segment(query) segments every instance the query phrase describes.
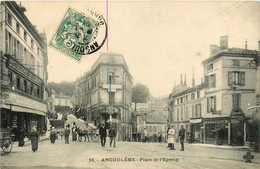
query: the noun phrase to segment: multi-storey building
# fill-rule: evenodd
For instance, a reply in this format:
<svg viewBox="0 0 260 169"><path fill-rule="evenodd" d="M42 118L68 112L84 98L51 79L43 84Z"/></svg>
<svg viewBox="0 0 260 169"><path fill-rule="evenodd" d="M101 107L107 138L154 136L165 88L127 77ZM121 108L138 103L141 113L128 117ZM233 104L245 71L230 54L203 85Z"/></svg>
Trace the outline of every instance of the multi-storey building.
<svg viewBox="0 0 260 169"><path fill-rule="evenodd" d="M252 119L252 113L246 109L251 105L255 105L256 70L251 64L256 56L258 55L258 51L252 50L248 50L246 43L245 49L237 48L228 48L228 36L224 36L220 38L220 47L213 45L210 46L210 57L203 61L205 81L205 90L206 104L206 112L203 118L204 134L206 143L211 143L215 138L219 138L225 143L229 145L243 145L247 139L248 133L247 131L249 123L248 119Z"/></svg>
<svg viewBox="0 0 260 169"><path fill-rule="evenodd" d="M35 125L38 131L42 132L42 133L46 131L46 114L47 110L46 101L47 95L45 91L45 85L47 81L47 65L48 61L47 56L47 52L46 39L44 34L39 34L38 32L28 19L24 13L27 10L22 6L13 1L2 1L0 7L0 35L1 85L1 96L0 100L1 116L1 128L11 128L13 133L17 136L17 132L20 127L23 127L26 132L30 131L32 126Z"/></svg>
<svg viewBox="0 0 260 169"><path fill-rule="evenodd" d="M237 48L228 48L228 36L223 36L220 40L220 47L213 45L210 46L210 57L203 61L202 63L204 67L204 80L205 82L200 85L180 91L175 91L170 95L169 108L169 117L170 123L176 124L175 129L179 130L179 124L183 124L192 141L198 141L206 143L212 143L234 145L243 145L246 141L250 141L252 138L254 133L250 132L252 128L252 111L248 110L251 105L255 105L256 70L254 65L254 59L258 56L259 52L254 50L248 50L246 45L245 49Z"/></svg>
<svg viewBox="0 0 260 169"><path fill-rule="evenodd" d="M76 80L74 95L75 109L77 111L83 111L83 114L85 114L88 121L97 124L103 121L109 120L111 115L113 119L117 119L119 121L118 128L118 140L131 140L132 137L131 114L132 78L131 74L129 72L128 67L122 55L113 53L103 53L99 57L92 67L90 71L86 73L81 77ZM107 122L106 127L108 128L110 127Z"/></svg>
<svg viewBox="0 0 260 169"><path fill-rule="evenodd" d="M174 91L170 96L170 100L169 105L172 108L168 109L173 111L169 111L170 123L173 124L176 131L177 132L180 130L181 126L182 124L186 130L186 133L189 135L192 142L201 142L203 141L202 130L202 119L204 111L203 110L203 106L205 106L204 95L204 84L202 84L195 86L195 83L192 88L187 88L179 92ZM178 134L176 134L176 139L178 136Z"/></svg>

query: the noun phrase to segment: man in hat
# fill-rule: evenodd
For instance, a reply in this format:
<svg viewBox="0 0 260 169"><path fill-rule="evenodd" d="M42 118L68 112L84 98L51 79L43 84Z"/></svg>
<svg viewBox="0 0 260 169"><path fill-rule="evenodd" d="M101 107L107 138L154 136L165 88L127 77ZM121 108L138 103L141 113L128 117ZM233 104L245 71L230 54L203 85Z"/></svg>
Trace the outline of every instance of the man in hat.
<svg viewBox="0 0 260 169"><path fill-rule="evenodd" d="M105 147L106 140L107 134L107 132L105 128L105 125L106 124L102 123L101 124L99 131L101 142L101 143L102 148Z"/></svg>
<svg viewBox="0 0 260 169"><path fill-rule="evenodd" d="M64 132L65 138L65 144L69 144L69 140L70 130L70 125L68 125L70 124L66 125L65 134Z"/></svg>
<svg viewBox="0 0 260 169"><path fill-rule="evenodd" d="M185 130L182 124L181 127L181 128L179 132L179 137L181 145L181 147L180 151L184 151L184 144L185 134Z"/></svg>

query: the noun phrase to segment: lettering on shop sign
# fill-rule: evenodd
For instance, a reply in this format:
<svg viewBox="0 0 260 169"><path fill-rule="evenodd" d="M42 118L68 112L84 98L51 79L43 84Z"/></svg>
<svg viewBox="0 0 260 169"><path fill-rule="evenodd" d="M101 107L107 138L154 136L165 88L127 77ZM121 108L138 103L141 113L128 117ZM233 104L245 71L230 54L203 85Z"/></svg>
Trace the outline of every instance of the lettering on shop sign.
<svg viewBox="0 0 260 169"><path fill-rule="evenodd" d="M7 67L18 73L24 77L28 78L28 79L37 84L40 85L42 84L42 80L27 69L24 67L19 63L15 60L10 57L9 58L7 63Z"/></svg>
<svg viewBox="0 0 260 169"><path fill-rule="evenodd" d="M204 122L206 123L228 123L228 120L226 119L222 119L224 120L210 120Z"/></svg>

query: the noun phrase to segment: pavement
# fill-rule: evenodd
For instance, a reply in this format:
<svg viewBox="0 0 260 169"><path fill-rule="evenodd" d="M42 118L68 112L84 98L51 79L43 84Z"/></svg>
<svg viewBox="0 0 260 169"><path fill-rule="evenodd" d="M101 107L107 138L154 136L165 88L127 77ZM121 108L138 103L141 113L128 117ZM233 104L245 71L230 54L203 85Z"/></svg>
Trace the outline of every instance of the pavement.
<svg viewBox="0 0 260 169"><path fill-rule="evenodd" d="M260 168L260 153L252 153L254 158L252 163L245 163L243 156L247 151L232 149L221 149L214 147L207 147L194 144L185 144L185 152L179 151L180 146L177 142L175 145L176 150L173 151L168 149L166 143L152 143L130 142L117 142L116 148L107 146L109 140L107 137L107 144L105 148L100 147L100 142L72 142L70 137L70 144L64 144L64 140L59 139L53 144L46 140L40 142L38 151L34 153L31 151L31 147L28 143L23 147L14 147L12 152L7 155L1 154L0 167L1 169L8 168L34 168L91 168L146 168L188 168L192 169L197 168L228 169L232 168L245 169L253 169Z"/></svg>

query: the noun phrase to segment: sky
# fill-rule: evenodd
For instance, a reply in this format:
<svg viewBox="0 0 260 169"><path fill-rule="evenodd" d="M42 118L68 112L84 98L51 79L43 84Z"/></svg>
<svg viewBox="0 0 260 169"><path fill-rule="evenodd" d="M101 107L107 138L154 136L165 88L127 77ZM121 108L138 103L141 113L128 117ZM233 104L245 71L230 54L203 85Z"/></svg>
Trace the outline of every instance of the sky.
<svg viewBox="0 0 260 169"><path fill-rule="evenodd" d="M82 13L87 9L91 9L99 13L108 19L108 51L121 54L124 56L130 72L133 77L133 84L140 83L145 84L149 89L151 94L156 97L167 97L173 89L174 83L179 84L181 74L186 74L187 83L191 87L192 73L193 66L194 70L196 84L200 83L203 76L203 68L201 62L209 57L209 45L214 44L219 45L219 37L227 34L229 38L229 47L235 47L244 48L246 38L248 43L248 49L258 50L258 42L260 39L260 2L231 1L229 2L187 2L167 1L161 2L149 1L122 2L108 1L108 13L106 10L106 1L91 1L93 2L73 1L43 2L23 1L22 4L27 10L25 14L36 28L40 31L45 31L49 42L57 29L67 9L71 7ZM80 63L61 53L55 49L48 47L48 57L49 61L48 66L49 82L75 81L77 77L82 75L90 69L101 53L107 52L107 41L101 49L90 55L83 56Z"/></svg>

